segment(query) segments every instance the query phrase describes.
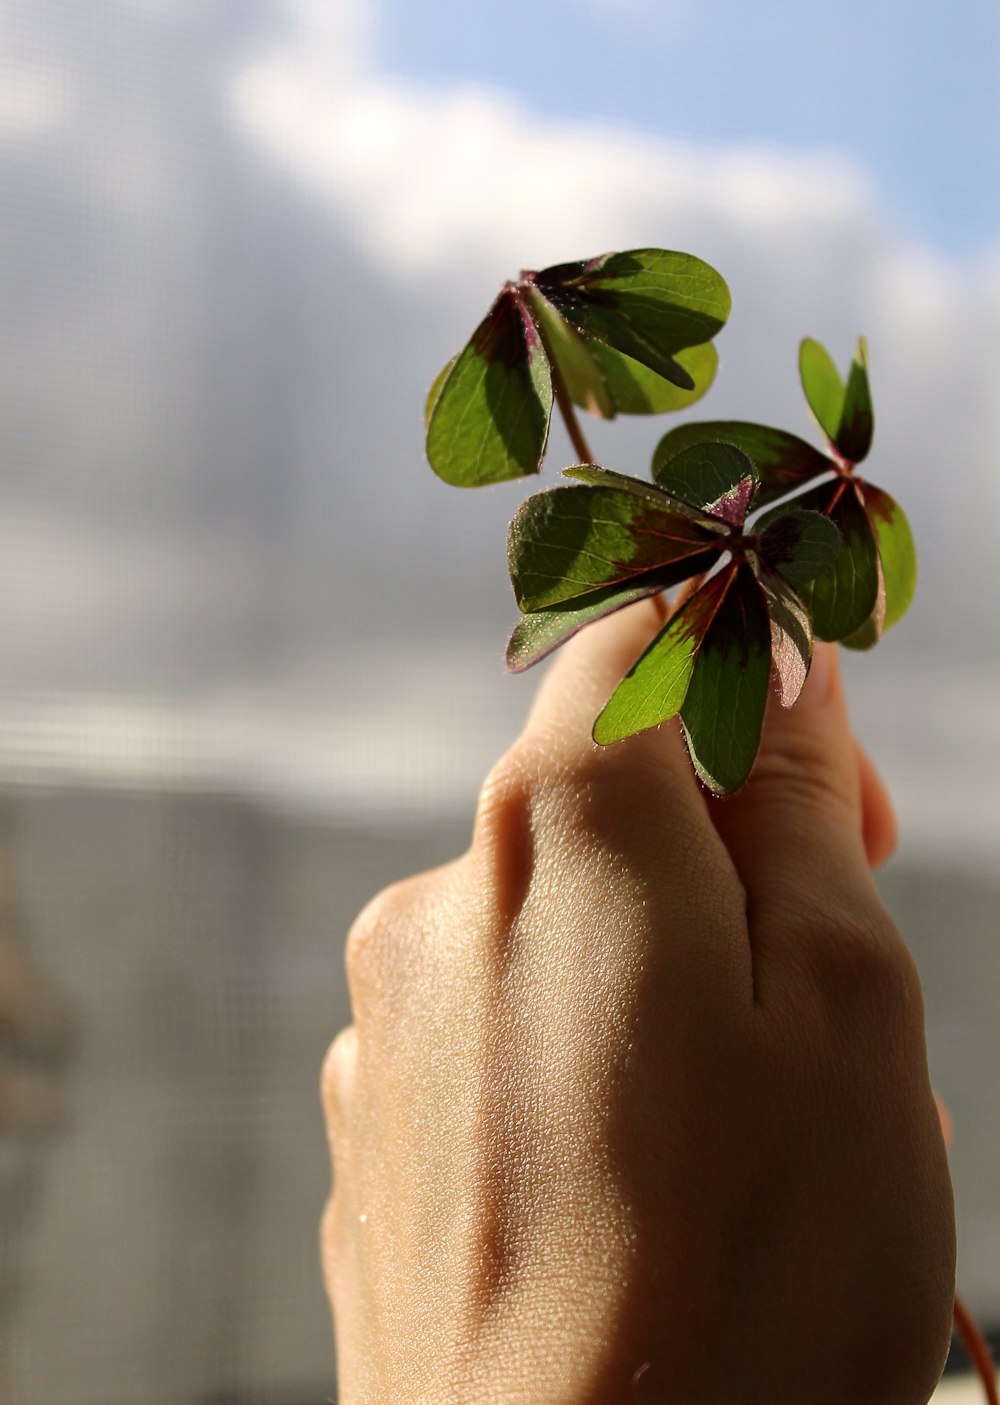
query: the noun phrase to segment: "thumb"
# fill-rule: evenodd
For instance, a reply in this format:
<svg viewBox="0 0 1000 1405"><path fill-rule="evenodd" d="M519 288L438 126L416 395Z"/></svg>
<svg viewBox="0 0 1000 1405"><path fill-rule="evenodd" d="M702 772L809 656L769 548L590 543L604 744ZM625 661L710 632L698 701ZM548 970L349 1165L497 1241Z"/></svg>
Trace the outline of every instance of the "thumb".
<svg viewBox="0 0 1000 1405"><path fill-rule="evenodd" d="M791 710L782 708L776 696L770 699L759 755L750 779L737 794L709 805L712 816L745 888L752 916L766 921L802 909L804 902L848 896L854 890L872 891L865 845L863 804L857 755L849 723L835 645L817 642L810 674L800 699Z"/></svg>

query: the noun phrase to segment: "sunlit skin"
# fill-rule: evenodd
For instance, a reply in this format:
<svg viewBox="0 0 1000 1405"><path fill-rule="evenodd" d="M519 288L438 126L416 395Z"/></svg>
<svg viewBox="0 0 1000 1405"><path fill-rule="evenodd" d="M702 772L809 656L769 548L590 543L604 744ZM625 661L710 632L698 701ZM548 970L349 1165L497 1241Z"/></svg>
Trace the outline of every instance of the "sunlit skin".
<svg viewBox="0 0 1000 1405"><path fill-rule="evenodd" d="M354 1024L334 1041L322 1077L335 1180L322 1228L324 1272L334 1311L343 1405L408 1402L508 1405L676 1405L927 1405L948 1351L954 1286L954 1220L945 1148L928 1077L919 979L904 942L878 898L870 873L895 847L895 823L883 784L849 729L834 646L820 645L804 695L790 712L772 702L754 777L735 797L714 801L697 784L674 723L601 749L589 739L594 716L664 617L659 602L642 602L585 630L566 646L544 681L523 733L484 783L471 849L455 862L386 890L360 915L347 944Z"/></svg>

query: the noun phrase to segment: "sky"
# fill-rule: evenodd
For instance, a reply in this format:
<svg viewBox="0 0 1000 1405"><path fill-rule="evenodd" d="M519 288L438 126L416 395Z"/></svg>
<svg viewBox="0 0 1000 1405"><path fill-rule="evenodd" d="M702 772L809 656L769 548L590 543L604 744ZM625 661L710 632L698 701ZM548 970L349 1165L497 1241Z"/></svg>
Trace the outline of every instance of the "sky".
<svg viewBox="0 0 1000 1405"><path fill-rule="evenodd" d="M793 0L704 0L699 5L651 0L561 0L539 6L531 0L510 0L501 9L437 0L430 24L424 9L402 0L385 0L378 17L379 62L389 74L435 87L475 83L513 94L539 114L628 125L642 132L719 145L761 145L782 149L847 151L878 187L887 209L908 233L954 255L969 254L995 243L1000 223L1000 133L995 105L1000 76L1000 10L986 0L904 4L899 0L843 0L835 5L805 5Z"/></svg>
<svg viewBox="0 0 1000 1405"><path fill-rule="evenodd" d="M532 483L461 494L437 482L422 459L421 408L429 381L475 326L501 280L521 267L647 244L686 249L716 264L735 294L716 384L697 413L759 419L811 434L794 367L800 336L819 336L843 365L859 332L869 336L877 425L872 474L905 503L920 542L922 582L911 616L865 665L863 697L888 747L899 732L878 689L938 746L977 735L978 702L955 728L948 680L985 673L1000 641L996 612L969 605L992 597L986 524L1000 507L994 447L1000 435L1000 253L995 106L997 15L992 4L843 4L814 14L804 6L542 0L503 8L366 0L0 0L0 165L6 225L0 280L3 348L0 592L17 607L0 614L6 756L30 747L17 719L43 695L55 707L127 709L137 752L148 751L177 709L309 712L338 736L325 786L335 787L349 737L374 728L433 769L462 726L490 732L469 773L523 710L532 681L505 679L498 662L514 613L502 555L505 524ZM642 475L666 420L590 425L595 452L608 466ZM919 716L911 681L931 668L938 702ZM573 455L555 431L543 487ZM60 746L79 749L79 732L66 727ZM214 722L210 748L234 731Z"/></svg>

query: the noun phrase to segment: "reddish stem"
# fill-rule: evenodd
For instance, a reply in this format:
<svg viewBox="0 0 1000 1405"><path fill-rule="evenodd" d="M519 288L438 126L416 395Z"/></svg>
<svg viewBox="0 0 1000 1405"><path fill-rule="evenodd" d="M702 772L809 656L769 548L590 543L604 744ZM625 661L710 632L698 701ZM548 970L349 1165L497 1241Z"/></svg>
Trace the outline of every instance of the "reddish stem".
<svg viewBox="0 0 1000 1405"><path fill-rule="evenodd" d="M997 1369L989 1346L982 1335L973 1317L960 1297L956 1294L954 1302L954 1324L962 1339L972 1363L982 1382L989 1405L1000 1405L996 1380Z"/></svg>
<svg viewBox="0 0 1000 1405"><path fill-rule="evenodd" d="M553 393L574 450L580 463L595 463L594 457L580 426L572 400L557 361L540 319L531 318L532 322L545 350L548 359ZM522 273L522 279L529 282L533 281L534 275L528 271Z"/></svg>
<svg viewBox="0 0 1000 1405"><path fill-rule="evenodd" d="M556 361L550 356L550 367L554 395L574 449L580 463L594 463L594 458L578 421L574 406Z"/></svg>
<svg viewBox="0 0 1000 1405"><path fill-rule="evenodd" d="M580 463L594 463L594 457L583 434L576 416L574 408L563 385L557 382L553 376L554 393L566 428Z"/></svg>

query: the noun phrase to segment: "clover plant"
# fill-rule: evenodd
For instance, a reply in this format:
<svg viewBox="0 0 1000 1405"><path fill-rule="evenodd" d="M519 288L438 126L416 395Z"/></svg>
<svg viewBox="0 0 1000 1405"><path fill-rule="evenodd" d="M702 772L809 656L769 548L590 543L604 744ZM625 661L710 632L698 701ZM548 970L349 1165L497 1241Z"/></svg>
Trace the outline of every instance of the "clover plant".
<svg viewBox="0 0 1000 1405"><path fill-rule="evenodd" d="M471 487L537 474L545 456L553 405L558 408L580 463L562 470L574 483L537 492L523 503L508 528L508 565L521 618L507 643L507 667L518 672L538 662L584 626L626 605L679 585L668 620L625 675L593 723L594 741L605 746L679 715L694 769L710 791L725 796L743 784L753 768L772 685L786 708L795 704L809 671L814 638L868 650L907 611L916 583L916 553L907 518L892 496L856 471L871 449L874 425L865 340L860 338L845 380L821 343L807 337L798 349L801 386L823 441L821 448L783 430L744 421L685 422L659 439L647 480L595 464L576 414L578 408L603 418L686 410L708 391L718 366L713 341L731 312L728 285L712 267L690 254L646 248L523 272L504 286L466 346L443 368L431 387L425 411L427 456L434 471L452 485ZM989 1350L958 1297L954 1318L993 1405L997 1397Z"/></svg>
<svg viewBox="0 0 1000 1405"><path fill-rule="evenodd" d="M507 560L521 619L508 642L507 666L517 672L540 660L579 629L613 610L687 581L673 615L626 675L593 724L594 741L607 745L679 714L693 764L704 785L717 794L731 793L748 777L757 753L773 673L783 705L793 706L808 673L814 637L868 649L905 611L913 594L917 560L905 515L893 498L855 472L872 445L873 419L865 344L860 340L845 383L823 346L807 338L800 348L800 376L807 401L826 442L823 451L785 431L741 421L686 422L659 440L648 479L628 476L594 464L576 414L578 408L605 418L686 409L708 391L718 365L713 341L731 311L728 287L713 267L690 255L657 249L640 249L523 273L505 285L465 348L440 372L427 400L427 456L438 476L458 486L476 486L537 473L542 466L554 403L562 415L580 463L563 471L575 486L549 489L527 498L509 527Z"/></svg>

